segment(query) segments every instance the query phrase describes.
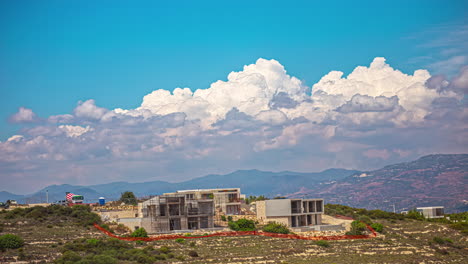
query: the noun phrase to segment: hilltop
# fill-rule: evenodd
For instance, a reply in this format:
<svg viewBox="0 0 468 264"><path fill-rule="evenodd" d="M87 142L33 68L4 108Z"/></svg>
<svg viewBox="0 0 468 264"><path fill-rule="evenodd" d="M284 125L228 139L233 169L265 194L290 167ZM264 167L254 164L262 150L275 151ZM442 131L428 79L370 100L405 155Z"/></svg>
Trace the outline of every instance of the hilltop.
<svg viewBox="0 0 468 264"><path fill-rule="evenodd" d="M381 169L356 173L330 184L302 191L299 195L316 195L325 198L327 202L349 205L355 207L363 207L369 209L377 209L392 210L394 204L397 209L402 210L425 206L445 206L446 211L466 211L468 207L466 201L468 197L466 186L468 186L468 154L453 154L451 155L428 155L414 161L387 166Z"/></svg>

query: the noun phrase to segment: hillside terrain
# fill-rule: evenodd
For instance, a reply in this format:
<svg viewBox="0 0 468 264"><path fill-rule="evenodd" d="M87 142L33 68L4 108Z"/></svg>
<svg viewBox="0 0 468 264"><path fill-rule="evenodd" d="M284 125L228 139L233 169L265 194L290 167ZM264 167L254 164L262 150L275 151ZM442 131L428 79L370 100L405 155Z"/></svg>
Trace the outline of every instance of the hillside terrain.
<svg viewBox="0 0 468 264"><path fill-rule="evenodd" d="M378 170L357 173L335 182L310 189L303 189L294 196L311 195L322 197L328 202L348 205L355 207L363 207L369 209L393 210L393 205L399 210L405 210L417 207L428 206L445 206L446 211L452 212L468 210L467 202L468 198L467 188L468 184L468 154L452 155L433 155L425 156L415 161L387 166Z"/></svg>
<svg viewBox="0 0 468 264"><path fill-rule="evenodd" d="M90 225L88 221L81 221L79 215L84 215L91 220L93 216L80 208L59 210L55 209L34 209L27 211L16 210L14 214L0 210L0 235L10 233L21 236L25 242L24 248L16 249L7 249L0 254L0 264L18 261L49 263L55 261L59 263L123 263L127 264L150 263L147 257L156 258L158 263L283 263L296 264L319 263L464 263L468 254L466 235L458 230L451 229L450 225L437 222L406 219L372 219L384 225L384 232L374 239L329 241L326 245L321 245L314 241L282 239L257 236L199 238L178 241L174 240L165 240L150 242L127 242L110 239ZM361 213L360 209L346 208L352 212ZM111 255L118 255L119 259L113 259Z"/></svg>

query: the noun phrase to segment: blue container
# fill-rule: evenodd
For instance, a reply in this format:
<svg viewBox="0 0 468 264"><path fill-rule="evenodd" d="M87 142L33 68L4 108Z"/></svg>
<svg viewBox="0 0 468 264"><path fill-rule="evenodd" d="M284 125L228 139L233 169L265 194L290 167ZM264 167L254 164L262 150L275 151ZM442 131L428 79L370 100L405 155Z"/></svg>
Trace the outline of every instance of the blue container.
<svg viewBox="0 0 468 264"><path fill-rule="evenodd" d="M99 205L105 205L105 198L104 197L100 197L99 200Z"/></svg>

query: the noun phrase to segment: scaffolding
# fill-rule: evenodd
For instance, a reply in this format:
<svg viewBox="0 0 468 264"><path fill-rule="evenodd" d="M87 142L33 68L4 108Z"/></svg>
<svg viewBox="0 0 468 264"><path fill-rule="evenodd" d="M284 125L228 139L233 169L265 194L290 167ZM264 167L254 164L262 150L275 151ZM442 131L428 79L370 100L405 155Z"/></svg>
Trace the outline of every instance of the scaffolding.
<svg viewBox="0 0 468 264"><path fill-rule="evenodd" d="M181 230L191 230L207 228L214 228L214 209L213 200L202 200L186 199L185 195L181 194L175 194L171 195L162 195L151 198L143 203L143 218L149 218L149 228L151 233L164 233L175 232Z"/></svg>

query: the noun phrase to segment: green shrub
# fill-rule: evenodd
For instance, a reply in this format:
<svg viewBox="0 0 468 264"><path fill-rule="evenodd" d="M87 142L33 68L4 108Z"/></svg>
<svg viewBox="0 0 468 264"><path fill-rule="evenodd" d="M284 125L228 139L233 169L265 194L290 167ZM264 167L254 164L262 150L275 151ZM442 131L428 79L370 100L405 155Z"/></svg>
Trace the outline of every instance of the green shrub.
<svg viewBox="0 0 468 264"><path fill-rule="evenodd" d="M453 229L460 230L464 235L468 234L468 223L466 222L458 222L456 223L450 224L449 227Z"/></svg>
<svg viewBox="0 0 468 264"><path fill-rule="evenodd" d="M233 217L232 216L228 216L227 218L228 222L229 222L233 221Z"/></svg>
<svg viewBox="0 0 468 264"><path fill-rule="evenodd" d="M318 240L317 242L316 240L316 245L323 247L330 247L330 246L329 242L322 240Z"/></svg>
<svg viewBox="0 0 468 264"><path fill-rule="evenodd" d="M59 259L57 259L56 263L62 264L69 263L77 262L77 261L81 260L81 256L77 253L73 251L65 251Z"/></svg>
<svg viewBox="0 0 468 264"><path fill-rule="evenodd" d="M169 247L165 246L162 246L157 250L161 253L166 254L170 252L171 251Z"/></svg>
<svg viewBox="0 0 468 264"><path fill-rule="evenodd" d="M131 234L131 237L148 237L148 235L145 229L141 227L137 229Z"/></svg>
<svg viewBox="0 0 468 264"><path fill-rule="evenodd" d="M265 232L275 233L288 234L290 233L290 231L286 225L279 223L273 222L271 222L264 226L262 230Z"/></svg>
<svg viewBox="0 0 468 264"><path fill-rule="evenodd" d="M94 247L97 246L98 246L98 245L100 241L100 240L93 238L91 239L86 240L87 244Z"/></svg>
<svg viewBox="0 0 468 264"><path fill-rule="evenodd" d="M135 243L137 244L135 245L142 245L145 243L143 241L139 240L138 239Z"/></svg>
<svg viewBox="0 0 468 264"><path fill-rule="evenodd" d="M383 225L379 223L374 223L370 225L376 232L382 233L383 231Z"/></svg>
<svg viewBox="0 0 468 264"><path fill-rule="evenodd" d="M362 215L358 217L357 220L358 220L365 223L365 224L370 225L372 224L372 221L369 216L365 215Z"/></svg>
<svg viewBox="0 0 468 264"><path fill-rule="evenodd" d="M22 238L16 235L10 234L0 235L0 248L7 249L14 249L22 247L24 244L24 242Z"/></svg>
<svg viewBox="0 0 468 264"><path fill-rule="evenodd" d="M367 228L365 224L359 221L356 220L351 223L351 230L345 234L348 235L362 235L362 232L366 230L366 228Z"/></svg>
<svg viewBox="0 0 468 264"><path fill-rule="evenodd" d="M252 220L242 218L236 221L230 221L228 224L229 228L235 231L252 231L256 230L255 222Z"/></svg>
<svg viewBox="0 0 468 264"><path fill-rule="evenodd" d="M414 209L409 211L408 212L405 217L411 219L422 221L426 220L425 219L424 215L423 214L419 212Z"/></svg>
<svg viewBox="0 0 468 264"><path fill-rule="evenodd" d="M182 244L185 243L185 239L181 238L179 238L175 239L175 242L178 243Z"/></svg>
<svg viewBox="0 0 468 264"><path fill-rule="evenodd" d="M221 220L223 221L227 221L226 216L225 215L221 215Z"/></svg>
<svg viewBox="0 0 468 264"><path fill-rule="evenodd" d="M97 255L93 256L92 261L93 264L114 264L118 262L118 260L117 259L110 256L101 254L102 255ZM142 263L152 263L150 262L139 262Z"/></svg>

